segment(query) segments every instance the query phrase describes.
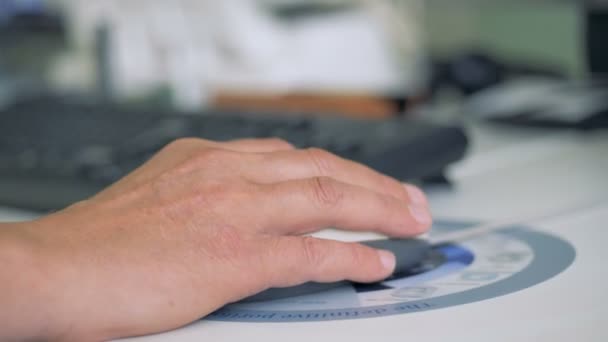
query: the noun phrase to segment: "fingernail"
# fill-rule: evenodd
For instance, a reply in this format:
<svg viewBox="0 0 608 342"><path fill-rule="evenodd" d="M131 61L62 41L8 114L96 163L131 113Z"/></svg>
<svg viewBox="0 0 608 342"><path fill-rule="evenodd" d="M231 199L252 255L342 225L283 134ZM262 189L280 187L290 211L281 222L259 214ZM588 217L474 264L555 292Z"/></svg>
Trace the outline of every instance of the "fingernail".
<svg viewBox="0 0 608 342"><path fill-rule="evenodd" d="M422 190L415 186L407 184L404 185L404 186L412 202L418 204L427 204L428 202L426 196Z"/></svg>
<svg viewBox="0 0 608 342"><path fill-rule="evenodd" d="M429 211L427 207L415 205L410 205L409 208L411 214L414 219L419 223L424 225L428 225L432 222L432 218Z"/></svg>
<svg viewBox="0 0 608 342"><path fill-rule="evenodd" d="M394 254L389 251L383 250L378 250L378 252L383 268L387 270L393 271L395 267L396 261Z"/></svg>

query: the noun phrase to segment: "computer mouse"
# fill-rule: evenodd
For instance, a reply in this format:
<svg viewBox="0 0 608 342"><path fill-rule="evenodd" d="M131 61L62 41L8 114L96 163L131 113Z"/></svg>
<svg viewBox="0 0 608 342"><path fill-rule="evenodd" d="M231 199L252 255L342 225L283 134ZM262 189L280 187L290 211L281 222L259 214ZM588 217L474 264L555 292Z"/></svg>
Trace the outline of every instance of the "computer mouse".
<svg viewBox="0 0 608 342"><path fill-rule="evenodd" d="M418 238L413 238L409 239L384 239L363 241L359 242L370 247L392 251L396 258L396 266L393 274L397 274L406 273L410 270L423 262L428 257L432 250L432 245L427 240ZM327 283L308 282L297 286L282 288L272 288L247 298L241 302L254 302L275 300L315 293L328 290L349 284L348 280L339 282Z"/></svg>

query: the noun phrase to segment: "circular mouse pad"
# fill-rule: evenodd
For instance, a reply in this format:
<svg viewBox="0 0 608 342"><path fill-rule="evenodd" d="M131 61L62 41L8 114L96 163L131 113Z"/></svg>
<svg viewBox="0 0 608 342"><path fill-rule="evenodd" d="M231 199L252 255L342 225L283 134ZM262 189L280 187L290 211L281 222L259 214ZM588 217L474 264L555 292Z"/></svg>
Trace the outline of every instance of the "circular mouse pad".
<svg viewBox="0 0 608 342"><path fill-rule="evenodd" d="M518 226L513 226L496 232L473 238L462 243L437 246L425 262L405 274L398 275L377 284L348 284L322 292L262 302L242 302L231 304L209 315L204 319L212 320L242 322L304 322L355 319L412 313L470 303L508 294L527 288L547 280L566 269L575 259L575 249L570 243L552 235ZM469 227L470 223L438 222L433 226L433 234L440 234Z"/></svg>

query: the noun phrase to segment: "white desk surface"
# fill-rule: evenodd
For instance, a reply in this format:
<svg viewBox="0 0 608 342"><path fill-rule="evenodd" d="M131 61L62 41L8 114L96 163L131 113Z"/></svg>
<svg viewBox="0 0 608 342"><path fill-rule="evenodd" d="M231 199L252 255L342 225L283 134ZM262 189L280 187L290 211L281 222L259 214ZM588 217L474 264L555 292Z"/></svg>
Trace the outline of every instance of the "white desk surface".
<svg viewBox="0 0 608 342"><path fill-rule="evenodd" d="M427 341L461 340L465 341L608 341L608 273L604 264L608 258L604 243L608 238L608 151L608 131L583 134L574 132L509 129L474 124L470 129L472 144L468 157L450 169L449 174L455 183L454 189L436 188L428 190L435 218L446 219L488 221L557 212L564 212L558 219L547 218L533 224L534 228L545 230L570 242L576 248L576 259L570 267L555 277L530 288L503 296L469 304L411 314L352 320L298 323L239 323L202 320L179 330L159 335L129 339L135 341L237 341L244 340L267 341L336 341L340 340L363 341L380 338L391 340L421 339ZM30 213L0 208L0 220L28 219L34 216Z"/></svg>

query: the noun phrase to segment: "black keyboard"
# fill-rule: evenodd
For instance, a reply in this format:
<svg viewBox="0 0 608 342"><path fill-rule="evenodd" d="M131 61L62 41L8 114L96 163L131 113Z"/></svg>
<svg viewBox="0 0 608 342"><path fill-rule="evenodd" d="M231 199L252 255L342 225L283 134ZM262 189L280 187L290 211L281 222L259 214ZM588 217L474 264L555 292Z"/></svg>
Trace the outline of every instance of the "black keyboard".
<svg viewBox="0 0 608 342"><path fill-rule="evenodd" d="M299 147L320 147L339 155L368 165L382 172L402 180L423 180L441 177L446 166L462 157L468 141L461 128L445 126L398 118L387 120L368 120L339 117L279 115L251 113L207 112L191 114L160 110L138 109L107 105L42 100L18 103L0 110L0 204L43 210L58 209L94 194L140 165L167 143L181 137L199 137L220 141L248 137L280 137Z"/></svg>

